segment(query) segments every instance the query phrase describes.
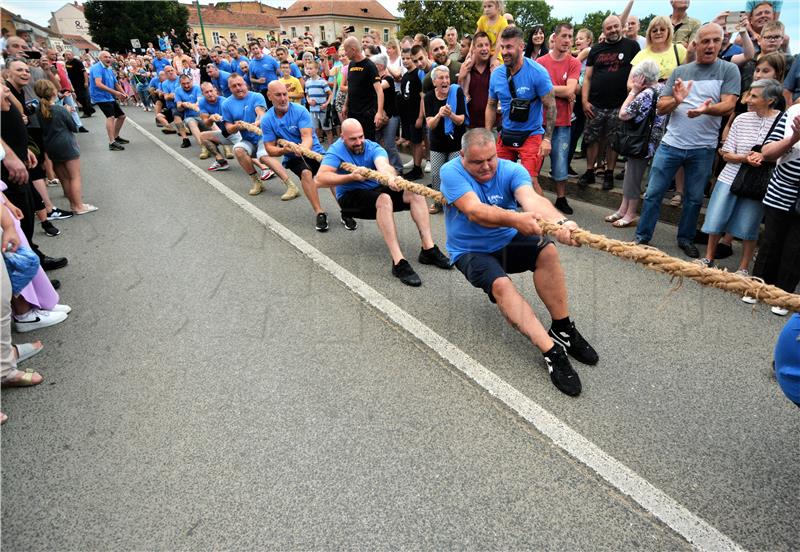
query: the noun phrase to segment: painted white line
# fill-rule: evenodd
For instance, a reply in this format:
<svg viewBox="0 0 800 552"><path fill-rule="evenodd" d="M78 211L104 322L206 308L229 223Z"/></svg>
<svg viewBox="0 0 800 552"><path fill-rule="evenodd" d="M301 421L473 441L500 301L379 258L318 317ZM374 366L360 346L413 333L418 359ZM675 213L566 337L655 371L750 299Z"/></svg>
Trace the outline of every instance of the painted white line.
<svg viewBox="0 0 800 552"><path fill-rule="evenodd" d="M184 166L328 272L365 301L425 344L434 352L520 416L565 451L594 471L616 489L632 498L647 511L699 549L714 551L744 551L741 546L683 506L560 420L541 406L523 394L416 318L396 305L383 295L264 212L203 170L170 148L154 135L133 121L127 120L139 131Z"/></svg>

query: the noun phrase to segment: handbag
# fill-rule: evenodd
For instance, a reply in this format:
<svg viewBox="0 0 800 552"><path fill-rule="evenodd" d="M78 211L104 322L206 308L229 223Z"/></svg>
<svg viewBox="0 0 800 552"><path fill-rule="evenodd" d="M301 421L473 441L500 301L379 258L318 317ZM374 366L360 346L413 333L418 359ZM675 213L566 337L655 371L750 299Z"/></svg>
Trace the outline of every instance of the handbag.
<svg viewBox="0 0 800 552"><path fill-rule="evenodd" d="M760 166L753 166L746 163L742 163L731 185L731 193L739 197L757 200L763 200L767 190L776 163L763 161ZM751 151L760 152L765 142L772 133L783 113L782 111L775 119L761 145L756 145L751 148Z"/></svg>
<svg viewBox="0 0 800 552"><path fill-rule="evenodd" d="M38 256L29 247L21 246L14 252L8 251L3 254L3 260L5 263L12 289L12 295L17 296L31 281L36 275L40 266L40 262Z"/></svg>
<svg viewBox="0 0 800 552"><path fill-rule="evenodd" d="M639 159L643 159L647 157L649 153L649 145L651 137L657 109L657 96L654 90L651 107L646 117L640 122L636 123L634 119L626 121L619 127L614 135L612 147L616 152L629 158Z"/></svg>

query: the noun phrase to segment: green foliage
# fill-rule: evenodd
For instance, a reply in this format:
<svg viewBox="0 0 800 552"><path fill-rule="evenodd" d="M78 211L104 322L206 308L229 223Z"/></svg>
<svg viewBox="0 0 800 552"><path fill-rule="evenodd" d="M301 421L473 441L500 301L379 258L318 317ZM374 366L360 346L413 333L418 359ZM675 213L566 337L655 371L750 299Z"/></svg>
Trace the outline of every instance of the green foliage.
<svg viewBox="0 0 800 552"><path fill-rule="evenodd" d="M443 36L447 27L452 26L457 29L459 36L469 33L474 33L478 19L482 14L482 4L478 1L416 0L401 0L398 5L398 10L401 14L400 31L401 36L433 32Z"/></svg>
<svg viewBox="0 0 800 552"><path fill-rule="evenodd" d="M515 24L523 30L527 38L530 28L538 24L543 25L545 30L545 34L552 32L556 24L563 22L571 22L572 18L556 19L551 16L552 7L543 0L510 0L505 3L505 9L507 13L511 13L514 17Z"/></svg>
<svg viewBox="0 0 800 552"><path fill-rule="evenodd" d="M640 19L640 30L639 34L646 37L646 31L652 19L654 19L657 15L652 13Z"/></svg>
<svg viewBox="0 0 800 552"><path fill-rule="evenodd" d="M84 4L84 12L93 40L102 47L121 52L131 49L130 39L139 39L144 48L149 41L157 45L157 35L174 29L177 36L183 39L188 31L188 13L186 5L171 1L156 0L152 1L118 1L90 0Z"/></svg>
<svg viewBox="0 0 800 552"><path fill-rule="evenodd" d="M587 13L584 18L583 21L575 25L577 35L577 29L586 28L590 29L594 35L594 43L597 43L599 37L602 32L602 24L605 18L613 14L610 10L600 11Z"/></svg>

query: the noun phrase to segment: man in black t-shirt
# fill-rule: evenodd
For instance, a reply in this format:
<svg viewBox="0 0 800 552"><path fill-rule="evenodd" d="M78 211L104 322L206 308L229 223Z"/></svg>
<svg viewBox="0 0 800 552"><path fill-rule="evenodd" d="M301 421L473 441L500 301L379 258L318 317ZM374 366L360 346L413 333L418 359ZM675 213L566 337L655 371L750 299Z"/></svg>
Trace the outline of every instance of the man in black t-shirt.
<svg viewBox="0 0 800 552"><path fill-rule="evenodd" d="M380 77L375 64L364 56L359 41L354 37L348 37L343 44L345 53L350 61L347 74L348 88L343 118L354 118L361 123L365 138L374 141L376 128L380 126L385 117L384 106L384 96Z"/></svg>
<svg viewBox="0 0 800 552"><path fill-rule="evenodd" d="M197 48L198 59L197 63L200 70L200 82L211 82L211 78L208 74L206 67L210 64L213 63L209 54L208 48L202 45L198 45Z"/></svg>
<svg viewBox="0 0 800 552"><path fill-rule="evenodd" d="M77 100L80 105L85 117L91 117L95 110L92 106L88 93L88 73L82 61L74 57L72 51L66 50L64 53L65 65L66 71L74 90Z"/></svg>
<svg viewBox="0 0 800 552"><path fill-rule="evenodd" d="M616 163L617 153L607 145L611 143L619 121L618 114L627 94L627 80L632 67L630 62L640 49L638 43L622 36L620 19L613 15L606 18L602 24L606 42L594 44L589 53L582 91L582 102L587 121L584 138L587 154L587 171L579 180L579 185L585 187L595 182L594 166L602 147L606 147L606 170L604 175L603 190L610 190L614 184L613 171Z"/></svg>

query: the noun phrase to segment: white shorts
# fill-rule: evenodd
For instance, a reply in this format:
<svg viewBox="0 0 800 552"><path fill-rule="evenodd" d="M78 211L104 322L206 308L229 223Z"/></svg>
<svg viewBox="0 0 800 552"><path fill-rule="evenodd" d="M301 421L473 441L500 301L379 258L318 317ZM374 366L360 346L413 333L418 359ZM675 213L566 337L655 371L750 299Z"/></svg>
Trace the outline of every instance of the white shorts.
<svg viewBox="0 0 800 552"><path fill-rule="evenodd" d="M240 132L225 137L221 130L207 131L210 132L210 139L211 141L220 145L230 146L242 141Z"/></svg>

